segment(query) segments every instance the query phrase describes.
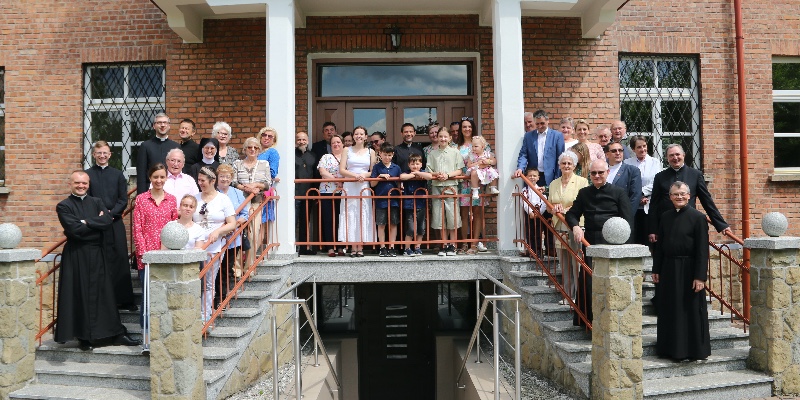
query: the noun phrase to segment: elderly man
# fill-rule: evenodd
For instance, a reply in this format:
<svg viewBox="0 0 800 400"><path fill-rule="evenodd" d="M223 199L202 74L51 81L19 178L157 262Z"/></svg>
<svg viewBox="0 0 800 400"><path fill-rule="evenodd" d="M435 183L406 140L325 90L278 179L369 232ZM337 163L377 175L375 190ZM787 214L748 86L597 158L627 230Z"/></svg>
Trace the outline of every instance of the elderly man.
<svg viewBox="0 0 800 400"><path fill-rule="evenodd" d="M126 331L120 320L112 283L114 273L108 265L106 238L112 228L113 218L101 199L87 195L90 183L89 174L79 170L71 174L69 180L70 196L58 204L56 210L67 240L62 253L62 266L59 278L59 289L57 307L58 322L55 328L55 341L62 343L77 338L81 350L91 350L93 346L108 344L132 346L140 344L126 335Z"/></svg>
<svg viewBox="0 0 800 400"><path fill-rule="evenodd" d="M624 155L623 160L626 160L634 156L634 154L630 148L623 143L623 140L626 139L627 132L627 128L625 122L620 120L615 120L611 125L610 132L611 130L611 141L617 143L623 144Z"/></svg>
<svg viewBox="0 0 800 400"><path fill-rule="evenodd" d="M659 284L659 293L656 305L658 312L656 354L662 358L669 358L679 361L687 359L694 360L703 360L711 354L705 286L709 256L708 243L708 225L704 215L688 204L691 194L688 185L680 181L675 181L670 187L669 196L674 209L663 212L658 231L659 241L655 248L652 273L653 282Z"/></svg>
<svg viewBox="0 0 800 400"><path fill-rule="evenodd" d="M629 198L631 203L631 210L637 210L642 196L642 182L640 170L636 167L623 163L623 145L615 142L611 142L603 148L609 165L609 173L608 182L623 189Z"/></svg>
<svg viewBox="0 0 800 400"><path fill-rule="evenodd" d="M632 226L632 214L630 200L626 192L620 187L607 183L609 168L607 162L600 160L594 160L590 166L591 185L579 190L577 197L572 206L565 215L566 222L572 230L576 242L581 242L584 237L591 245L607 243L602 235L602 229L605 222L612 217L620 217L624 219ZM578 308L586 317L590 323L592 319L592 303L591 299L592 289L591 276L581 268L578 277L578 287L576 301ZM573 320L574 325L585 325L584 321L576 314ZM585 222L585 231L578 225L582 216ZM588 256L585 261L591 267L593 262Z"/></svg>
<svg viewBox="0 0 800 400"><path fill-rule="evenodd" d="M185 157L183 153L180 149L174 149L169 151L166 158L167 175L167 179L164 185L164 191L173 195L177 199L181 199L185 194L195 195L199 193L198 185L191 176L182 172L185 162ZM180 201L178 201L178 207L180 207Z"/></svg>
<svg viewBox="0 0 800 400"><path fill-rule="evenodd" d="M408 164L408 159L411 154L417 154L421 156L423 165L421 169L424 169L426 164L426 157L423 151L423 146L418 143L414 143L413 140L416 134L416 127L411 123L404 123L401 128L403 142L395 147L394 157L392 161L399 166L402 172L406 173L410 171Z"/></svg>
<svg viewBox="0 0 800 400"><path fill-rule="evenodd" d="M183 173L189 173L189 169L201 159L200 148L193 138L196 132L195 122L193 120L186 118L181 121L179 126L180 148L183 151L185 158Z"/></svg>
<svg viewBox="0 0 800 400"><path fill-rule="evenodd" d="M537 183L541 188L547 186L560 175L557 158L565 149L563 134L549 127L549 116L544 110L537 110L532 116L536 128L525 133L522 146L519 153L517 167L514 177L521 177L526 168L536 168L540 173L540 177Z"/></svg>
<svg viewBox="0 0 800 400"><path fill-rule="evenodd" d="M337 129L335 124L330 121L325 121L322 127L322 140L313 143L311 150L315 155L317 163L325 154L331 154L331 147L330 142L332 137L337 133Z"/></svg>
<svg viewBox="0 0 800 400"><path fill-rule="evenodd" d="M656 174L653 183L653 189L650 204L650 211L648 215L649 222L648 226L650 243L656 243L659 239L657 232L661 215L666 211L671 210L673 206L669 199L670 188L671 184L677 181L683 181L689 188L690 197L687 203L694 208L698 198L717 231L726 234L732 234L732 231L722 216L715 204L705 183L702 172L684 164L685 153L683 147L677 144L670 144L666 151L669 167Z"/></svg>
<svg viewBox="0 0 800 400"><path fill-rule="evenodd" d="M109 160L112 154L110 147L107 142L100 140L93 145L93 156L95 160L95 165L85 171L94 184L90 185L88 192L89 196L101 199L113 220L112 227L105 236L108 253L109 269L116 299L116 303L119 307L133 311L137 310L132 287L125 226L123 222L122 215L128 204L127 183L122 171L109 166Z"/></svg>
<svg viewBox="0 0 800 400"><path fill-rule="evenodd" d="M316 160L314 154L307 149L308 145L308 137L306 132L297 132L296 137L295 168L295 179L309 179L313 177L316 165ZM316 241L312 234L309 238L309 215L313 207L314 200L295 200L295 206L297 229L297 241ZM305 196L312 185L309 183L299 183L295 185L295 196ZM299 249L299 255L312 255L317 253L310 247Z"/></svg>
<svg viewBox="0 0 800 400"><path fill-rule="evenodd" d="M158 163L164 163L168 152L173 149L180 148L179 144L169 139L170 123L169 117L163 113L158 113L154 119L153 127L155 131L155 136L149 140L142 142L139 148L136 162L137 180L137 193L141 194L149 189L149 182L147 174L148 170L154 165Z"/></svg>
<svg viewBox="0 0 800 400"><path fill-rule="evenodd" d="M595 135L600 146L603 147L607 146L611 141L611 133L608 127L604 125L599 125L595 130Z"/></svg>

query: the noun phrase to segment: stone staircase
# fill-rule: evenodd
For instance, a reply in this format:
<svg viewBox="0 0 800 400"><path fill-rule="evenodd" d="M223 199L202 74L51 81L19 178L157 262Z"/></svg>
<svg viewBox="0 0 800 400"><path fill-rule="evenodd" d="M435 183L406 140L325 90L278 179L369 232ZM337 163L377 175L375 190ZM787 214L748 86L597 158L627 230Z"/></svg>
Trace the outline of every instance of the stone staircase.
<svg viewBox="0 0 800 400"><path fill-rule="evenodd" d="M35 366L35 382L10 394L10 399L108 399L121 400L150 398L150 356L142 355L140 346L109 346L96 348L91 351L80 351L75 341L60 345L51 339L42 342L36 353ZM259 267L260 273L247 282L237 298L231 301L229 308L216 322L216 326L203 341L204 372L203 377L207 387L207 399L216 399L258 327L267 315L268 301L271 295L280 291L279 287L284 284L286 278L278 275L266 275L266 268ZM120 316L131 337L142 339L138 312L120 311ZM141 302L141 287L134 271L132 275L137 302Z"/></svg>
<svg viewBox="0 0 800 400"><path fill-rule="evenodd" d="M706 361L678 363L655 357L656 329L656 317L650 301L654 293L654 285L646 281L643 285L643 307L642 330L644 399L721 399L726 400L747 398L770 397L772 378L762 373L748 370L746 365L749 349L749 336L741 328L732 326L729 314L709 311L709 319L712 354ZM591 373L591 332L572 325L572 315L569 306L559 304L560 294L549 285L549 278L539 271L508 271L506 277L519 291L534 320L539 321L542 327L542 333L568 369L584 397L588 397Z"/></svg>

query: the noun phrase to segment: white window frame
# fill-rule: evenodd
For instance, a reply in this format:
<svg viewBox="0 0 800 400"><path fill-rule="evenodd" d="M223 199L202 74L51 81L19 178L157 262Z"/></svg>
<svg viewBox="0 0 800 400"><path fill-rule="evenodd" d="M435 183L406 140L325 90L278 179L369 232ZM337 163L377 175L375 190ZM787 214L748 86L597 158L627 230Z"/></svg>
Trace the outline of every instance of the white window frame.
<svg viewBox="0 0 800 400"><path fill-rule="evenodd" d="M772 90L773 99L773 103L795 103L800 102L800 90ZM778 168L773 165L775 173L782 174L800 175L800 167L786 167ZM772 64L789 63L800 63L800 57L773 57ZM774 132L774 120L773 118L773 130L774 138L796 138L800 137L800 133L790 133Z"/></svg>
<svg viewBox="0 0 800 400"><path fill-rule="evenodd" d="M122 167L135 167L135 160L129 159L132 149L141 145L141 141L131 141L131 111L140 111L146 109L148 105L154 109L162 109L166 106L165 89L161 97L143 97L135 98L129 97L130 87L128 80L130 76L129 71L130 67L157 66L164 67L162 71L162 86L166 84L166 67L164 63L153 63L151 64L123 64L101 65L89 65L84 68L84 141L84 154L91 154L93 144L91 140L92 134L91 129L91 116L93 112L100 112L119 111L122 117L122 133L121 142L108 142L111 147L121 147ZM122 98L114 98L92 99L91 71L97 68L107 69L112 68L124 68L123 74L125 81ZM84 168L90 168L92 164L91 157L85 157Z"/></svg>
<svg viewBox="0 0 800 400"><path fill-rule="evenodd" d="M701 122L699 90L696 85L699 81L698 61L695 57L678 55L661 57L644 55L620 55L619 63L626 59L646 58L653 61L653 74L655 88L626 88L620 87L620 109L623 102L640 101L650 101L654 104L651 113L653 132L627 132L628 137L639 135L652 138L654 157L662 156L662 163L667 160L661 153L662 149L662 137L670 137L687 136L692 137L692 142L697 145L692 147L693 168L702 169L700 131L699 120ZM682 58L689 62L692 76L690 88L660 88L657 67L659 61L674 61L678 58ZM692 112L691 125L692 132L664 132L661 109L663 101L689 101Z"/></svg>

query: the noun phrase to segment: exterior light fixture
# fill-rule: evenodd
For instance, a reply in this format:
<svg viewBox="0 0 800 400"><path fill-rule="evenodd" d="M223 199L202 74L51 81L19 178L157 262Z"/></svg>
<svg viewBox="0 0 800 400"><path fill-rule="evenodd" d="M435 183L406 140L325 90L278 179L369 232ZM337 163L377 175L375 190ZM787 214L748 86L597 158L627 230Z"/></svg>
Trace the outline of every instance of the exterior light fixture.
<svg viewBox="0 0 800 400"><path fill-rule="evenodd" d="M391 41L392 49L396 52L400 48L401 42L402 33L397 26L392 26L384 30L385 34L389 35L390 41Z"/></svg>

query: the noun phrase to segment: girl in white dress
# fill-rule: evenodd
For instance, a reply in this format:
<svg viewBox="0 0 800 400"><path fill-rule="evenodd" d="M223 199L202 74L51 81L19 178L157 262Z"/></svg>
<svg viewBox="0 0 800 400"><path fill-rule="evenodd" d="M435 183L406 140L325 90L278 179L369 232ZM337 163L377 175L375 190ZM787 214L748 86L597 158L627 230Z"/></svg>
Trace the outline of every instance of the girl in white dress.
<svg viewBox="0 0 800 400"><path fill-rule="evenodd" d="M343 182L343 196L370 196L369 183L363 180L371 176L371 170L377 161L376 153L366 146L367 133L365 127L359 126L352 130L355 144L347 149L342 155L340 173L344 178L356 178L357 182ZM360 243L374 241L374 225L371 198L357 199L353 198L342 201L340 208L340 223L338 229L339 242L356 242ZM351 257L363 257L363 244L354 244L352 248Z"/></svg>
<svg viewBox="0 0 800 400"><path fill-rule="evenodd" d="M197 224L193 222L193 216L197 208L197 200L192 194L187 194L180 200L179 207L179 218L177 222L184 226L187 230L189 234L189 239L184 247L185 250L197 248L200 249L205 244L206 236L205 231Z"/></svg>

